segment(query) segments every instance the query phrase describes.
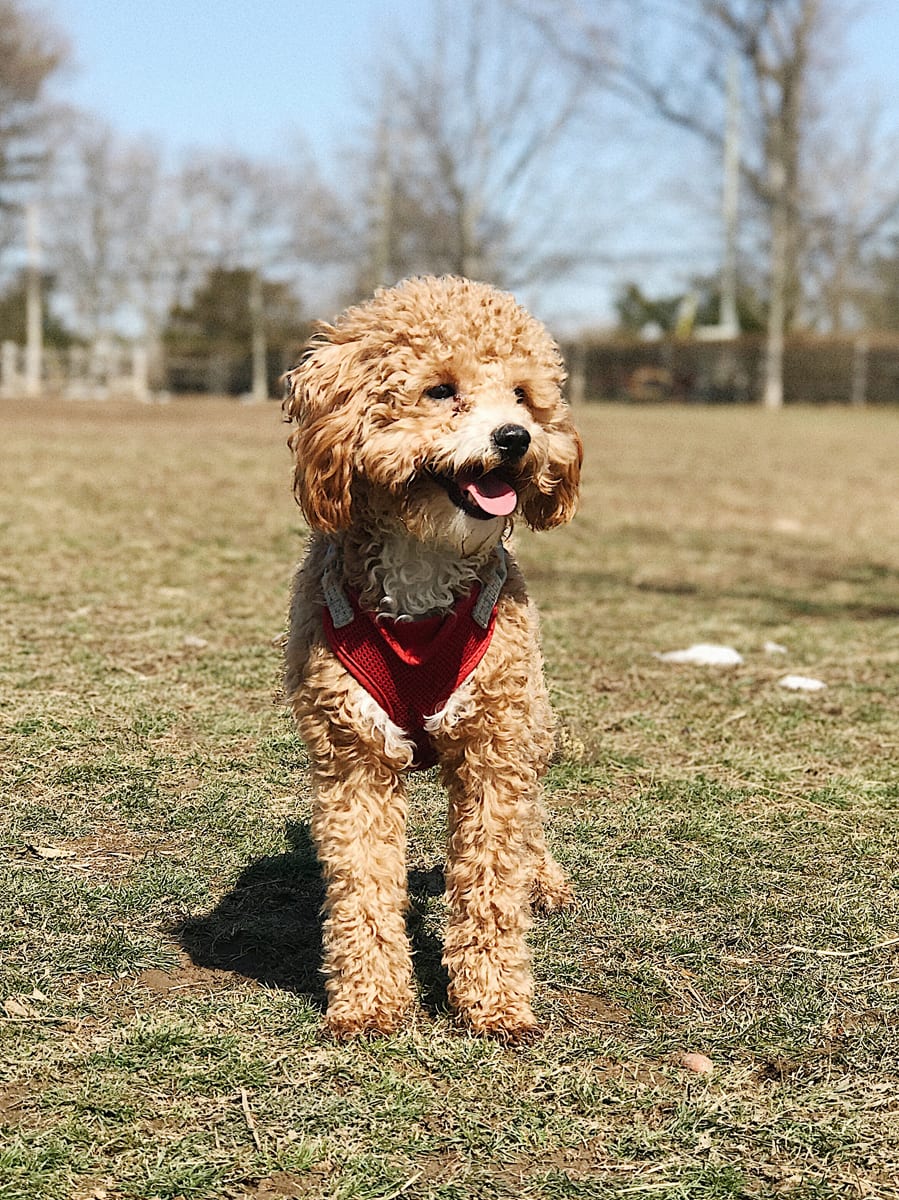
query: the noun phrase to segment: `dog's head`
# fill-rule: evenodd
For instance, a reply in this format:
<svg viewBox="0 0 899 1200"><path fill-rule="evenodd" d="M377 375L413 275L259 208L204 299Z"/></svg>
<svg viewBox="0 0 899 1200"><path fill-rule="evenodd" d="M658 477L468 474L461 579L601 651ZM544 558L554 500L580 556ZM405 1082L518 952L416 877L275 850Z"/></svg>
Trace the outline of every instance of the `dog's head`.
<svg viewBox="0 0 899 1200"><path fill-rule="evenodd" d="M286 374L285 416L298 424L289 441L295 456L295 492L310 527L331 534L352 525L357 508L396 516L410 533L424 541L450 543L458 548L496 540L516 512L534 529L550 528L570 520L576 505L582 447L561 394L564 372L559 350L544 328L508 295L485 285L453 277L413 279L376 293L372 300L345 311L333 325L320 325L298 367Z"/></svg>

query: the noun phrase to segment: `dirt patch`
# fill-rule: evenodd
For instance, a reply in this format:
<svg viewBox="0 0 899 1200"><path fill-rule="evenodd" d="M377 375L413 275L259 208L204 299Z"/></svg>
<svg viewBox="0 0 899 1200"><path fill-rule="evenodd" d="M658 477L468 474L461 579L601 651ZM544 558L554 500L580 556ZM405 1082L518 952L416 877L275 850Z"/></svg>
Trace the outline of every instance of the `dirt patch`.
<svg viewBox="0 0 899 1200"><path fill-rule="evenodd" d="M0 1088L0 1124L10 1125L17 1124L22 1120L24 1103L34 1092L33 1086L22 1083L12 1083Z"/></svg>
<svg viewBox="0 0 899 1200"><path fill-rule="evenodd" d="M112 1184L106 1184L90 1182L82 1182L72 1194L71 1200L110 1200L111 1194L108 1188Z"/></svg>
<svg viewBox="0 0 899 1200"><path fill-rule="evenodd" d="M140 973L135 981L155 995L166 995L172 992L200 989L210 991L223 989L234 985L235 975L231 972L196 966L188 961L185 956L184 961L172 970L148 969Z"/></svg>
<svg viewBox="0 0 899 1200"><path fill-rule="evenodd" d="M107 877L118 877L124 875L136 864L150 856L179 859L183 857L183 848L171 841L162 842L157 838L144 838L122 825L110 825L97 833L76 838L50 842L37 838L27 840L21 852L21 857L37 864L70 871L95 873Z"/></svg>
<svg viewBox="0 0 899 1200"><path fill-rule="evenodd" d="M560 994L564 1006L569 1016L578 1022L586 1022L608 1024L627 1024L630 1020L630 1015L627 1009L593 992L571 988L559 984L551 986Z"/></svg>
<svg viewBox="0 0 899 1200"><path fill-rule="evenodd" d="M567 1002L576 1009L579 1016L588 1017L597 1022L616 1024L628 1023L630 1017L629 1013L622 1007L593 994L583 993L573 993L566 997Z"/></svg>
<svg viewBox="0 0 899 1200"><path fill-rule="evenodd" d="M444 1151L424 1159L419 1164L420 1174L419 1179L427 1184L434 1182L446 1183L450 1180L459 1172L462 1162L459 1154L451 1151Z"/></svg>
<svg viewBox="0 0 899 1200"><path fill-rule="evenodd" d="M540 1161L540 1165L545 1171L555 1170L563 1172L570 1177L594 1177L599 1168L608 1163L609 1155L607 1148L599 1139L592 1139L579 1146L568 1148L560 1148L550 1152Z"/></svg>
<svg viewBox="0 0 899 1200"><path fill-rule="evenodd" d="M327 1178L330 1174L330 1168L327 1163L313 1165L304 1175L280 1170L248 1187L228 1193L235 1200L282 1200L321 1196L326 1185Z"/></svg>

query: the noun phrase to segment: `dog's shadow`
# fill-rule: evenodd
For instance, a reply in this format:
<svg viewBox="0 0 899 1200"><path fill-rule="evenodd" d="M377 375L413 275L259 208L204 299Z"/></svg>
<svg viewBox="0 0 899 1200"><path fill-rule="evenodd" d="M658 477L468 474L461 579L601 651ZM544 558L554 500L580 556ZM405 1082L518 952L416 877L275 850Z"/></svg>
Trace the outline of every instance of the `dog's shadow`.
<svg viewBox="0 0 899 1200"><path fill-rule="evenodd" d="M186 919L172 931L196 967L233 972L269 986L304 995L322 1010L326 1004L322 975L322 908L325 888L307 823L289 823L285 832L290 849L282 854L265 856L250 864L210 913ZM409 873L410 906L406 919L423 1006L434 1014L447 1008L447 976L441 961L441 943L429 910L431 900L444 892L443 868L436 866L429 869L412 869Z"/></svg>

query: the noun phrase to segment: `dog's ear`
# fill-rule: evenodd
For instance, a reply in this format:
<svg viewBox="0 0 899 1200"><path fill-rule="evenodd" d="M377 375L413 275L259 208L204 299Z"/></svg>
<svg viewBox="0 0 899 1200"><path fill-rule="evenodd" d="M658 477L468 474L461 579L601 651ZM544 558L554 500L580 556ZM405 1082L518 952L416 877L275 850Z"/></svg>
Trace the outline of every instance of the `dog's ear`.
<svg viewBox="0 0 899 1200"><path fill-rule="evenodd" d="M285 420L299 423L340 404L348 393L347 387L341 388L341 367L350 356L353 346L340 343L338 329L324 322L317 322L313 334L307 343L297 366L286 372L281 379L285 389L285 397L282 404Z"/></svg>
<svg viewBox="0 0 899 1200"><path fill-rule="evenodd" d="M309 345L299 365L283 377L287 391L283 406L286 420L297 422L297 428L287 441L295 457L294 492L311 529L332 534L350 525L354 449L359 432L359 413L353 399L360 382L356 374L355 348L351 343L332 341L335 329L322 325Z"/></svg>
<svg viewBox="0 0 899 1200"><path fill-rule="evenodd" d="M546 469L535 482L535 486L524 499L523 514L528 525L534 530L545 530L566 524L576 513L583 452L582 442L567 413L563 420L556 425L551 434L550 456Z"/></svg>

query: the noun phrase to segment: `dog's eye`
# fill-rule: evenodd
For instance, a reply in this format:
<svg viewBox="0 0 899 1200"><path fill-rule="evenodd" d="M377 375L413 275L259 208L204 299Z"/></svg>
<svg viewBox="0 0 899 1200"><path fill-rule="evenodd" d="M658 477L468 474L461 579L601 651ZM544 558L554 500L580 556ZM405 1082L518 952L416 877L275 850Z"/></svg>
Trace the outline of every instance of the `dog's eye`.
<svg viewBox="0 0 899 1200"><path fill-rule="evenodd" d="M514 389L514 393L517 403L522 404L527 404L529 401L529 396L527 390L523 387L519 386Z"/></svg>
<svg viewBox="0 0 899 1200"><path fill-rule="evenodd" d="M425 390L425 395L432 399L441 401L451 399L456 395L456 388L454 384L450 383L440 383Z"/></svg>

